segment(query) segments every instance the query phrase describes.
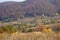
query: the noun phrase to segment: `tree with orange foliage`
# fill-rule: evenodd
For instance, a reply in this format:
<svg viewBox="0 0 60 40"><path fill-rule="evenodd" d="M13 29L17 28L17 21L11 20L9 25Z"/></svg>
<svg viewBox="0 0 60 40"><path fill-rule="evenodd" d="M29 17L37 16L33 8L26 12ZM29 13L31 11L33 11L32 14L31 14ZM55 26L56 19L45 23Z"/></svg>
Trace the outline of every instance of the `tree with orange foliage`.
<svg viewBox="0 0 60 40"><path fill-rule="evenodd" d="M36 28L36 31L39 31L48 33L53 32L52 29L45 26L43 25L45 24L39 24L39 27Z"/></svg>
<svg viewBox="0 0 60 40"><path fill-rule="evenodd" d="M42 33L43 29L45 29L45 28L44 24L39 24L38 28L37 26L35 30L36 31L41 31Z"/></svg>

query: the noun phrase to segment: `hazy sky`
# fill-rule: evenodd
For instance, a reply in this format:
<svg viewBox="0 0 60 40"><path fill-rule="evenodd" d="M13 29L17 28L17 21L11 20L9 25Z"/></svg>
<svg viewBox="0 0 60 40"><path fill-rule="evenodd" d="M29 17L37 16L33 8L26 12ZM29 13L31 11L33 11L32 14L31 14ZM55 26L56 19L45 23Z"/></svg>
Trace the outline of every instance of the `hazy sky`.
<svg viewBox="0 0 60 40"><path fill-rule="evenodd" d="M0 2L12 1L15 1L19 2L26 1L24 0L0 0Z"/></svg>

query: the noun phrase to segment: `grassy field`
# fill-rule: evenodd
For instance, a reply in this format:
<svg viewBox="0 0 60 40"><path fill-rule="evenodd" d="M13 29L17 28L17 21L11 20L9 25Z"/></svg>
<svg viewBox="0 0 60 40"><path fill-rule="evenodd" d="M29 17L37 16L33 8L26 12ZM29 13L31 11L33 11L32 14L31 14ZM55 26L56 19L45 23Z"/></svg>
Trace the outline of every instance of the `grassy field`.
<svg viewBox="0 0 60 40"><path fill-rule="evenodd" d="M0 34L0 40L60 40L60 32L56 33L52 32L53 33L49 33L37 32L26 33L22 33L16 32L17 33L10 34L6 33Z"/></svg>
<svg viewBox="0 0 60 40"><path fill-rule="evenodd" d="M3 33L0 34L0 40L60 40L60 31L55 32L55 31L50 31L50 32L41 32L41 31L38 31L38 32L37 31L33 31L33 32L27 32L27 33L18 32L18 31L15 34L12 29L14 29L12 28L11 30L12 30L13 33L8 33L3 31ZM50 25L45 25L47 27L47 26L51 27L53 30L59 29L60 30L59 28L60 28L60 23L59 24L50 24ZM9 27L12 27L11 25ZM14 27L14 26L13 26ZM47 31L48 31L48 30Z"/></svg>

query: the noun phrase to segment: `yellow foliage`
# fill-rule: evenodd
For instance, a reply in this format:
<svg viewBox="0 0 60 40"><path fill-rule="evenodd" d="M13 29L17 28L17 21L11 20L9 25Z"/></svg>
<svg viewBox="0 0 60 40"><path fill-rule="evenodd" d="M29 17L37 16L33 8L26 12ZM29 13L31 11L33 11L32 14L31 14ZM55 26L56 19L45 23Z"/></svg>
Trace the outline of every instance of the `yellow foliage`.
<svg viewBox="0 0 60 40"><path fill-rule="evenodd" d="M48 32L52 32L52 29L50 28L49 27Z"/></svg>
<svg viewBox="0 0 60 40"><path fill-rule="evenodd" d="M47 33L48 31L49 30L45 29L42 31Z"/></svg>
<svg viewBox="0 0 60 40"><path fill-rule="evenodd" d="M48 29L44 29L43 32L50 33L52 32L52 29L50 28Z"/></svg>

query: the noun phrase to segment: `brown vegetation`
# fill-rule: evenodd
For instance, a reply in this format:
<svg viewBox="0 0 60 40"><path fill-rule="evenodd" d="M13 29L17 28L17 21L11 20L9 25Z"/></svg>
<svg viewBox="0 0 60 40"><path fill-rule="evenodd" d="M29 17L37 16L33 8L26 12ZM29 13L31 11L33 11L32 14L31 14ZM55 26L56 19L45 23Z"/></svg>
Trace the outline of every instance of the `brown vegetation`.
<svg viewBox="0 0 60 40"><path fill-rule="evenodd" d="M39 24L39 26L37 27L36 28L35 31L32 28L29 28L27 29L27 32L25 31L26 29L24 29L24 30L22 29L24 32L26 32L26 33L21 33L21 32L15 31L15 29L14 26L11 25L9 25L5 27L2 27L3 30L3 33L0 33L0 40L60 40L60 31L55 32L54 30L51 29L51 27L48 27L42 24L41 25ZM59 25L55 25L55 26L59 26ZM0 30L2 30L0 29ZM7 29L9 29L7 30ZM8 27L8 28L7 27ZM54 27L55 28L55 27ZM10 30L10 31L9 30ZM14 30L14 31L13 31ZM8 32L7 31L8 31Z"/></svg>
<svg viewBox="0 0 60 40"><path fill-rule="evenodd" d="M17 17L25 15L26 13L34 15L34 14L38 14L38 16L41 12L41 14L44 13L48 15L48 14L53 15L55 14L53 13L55 13L59 10L60 6L59 3L60 5L60 1L58 0L52 0L54 1L50 0L43 0L45 1L39 0L27 0L27 1L19 3L20 2L5 2L0 4L0 16L3 17L10 17L8 16L13 17ZM56 1L57 1L57 2L56 3ZM55 4L54 5L54 3L55 3ZM57 6L56 7L56 5L57 5Z"/></svg>
<svg viewBox="0 0 60 40"><path fill-rule="evenodd" d="M46 33L38 32L26 33L22 33L16 32L18 33L10 34L5 34L7 33L0 34L0 40L60 40L60 39L59 39L56 37L60 37L60 32L59 34L53 33L55 32L50 33Z"/></svg>

